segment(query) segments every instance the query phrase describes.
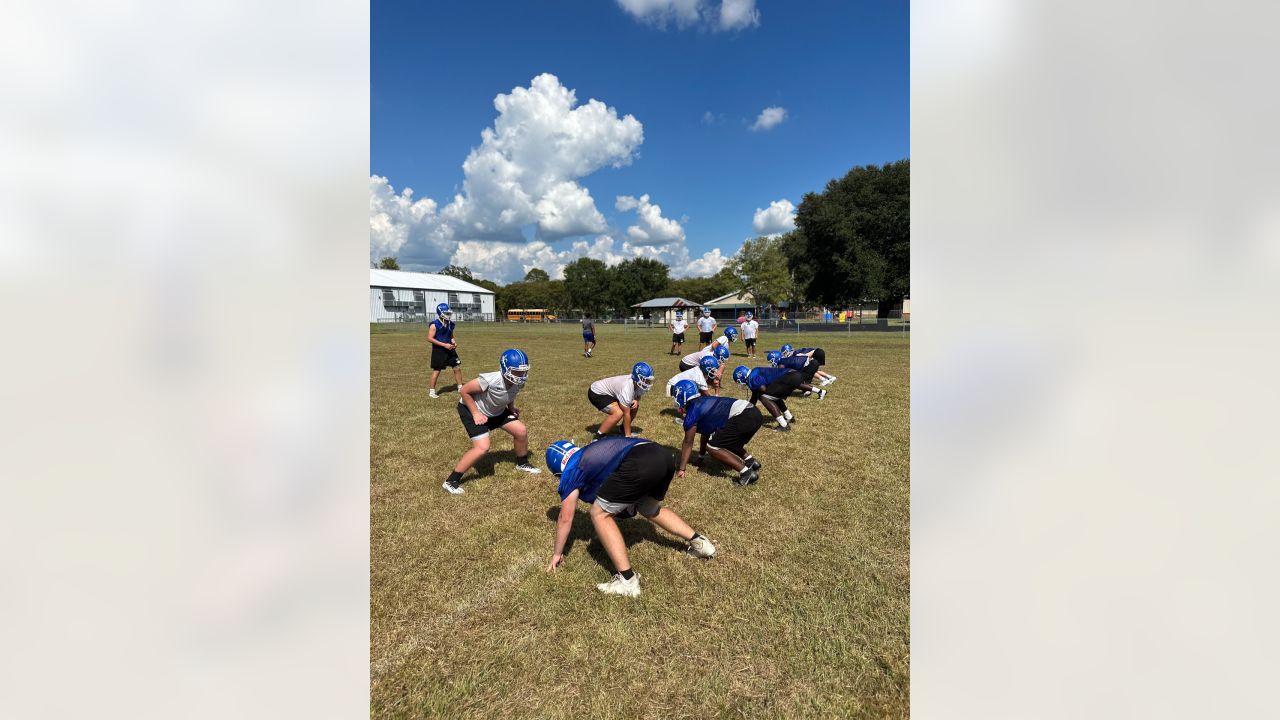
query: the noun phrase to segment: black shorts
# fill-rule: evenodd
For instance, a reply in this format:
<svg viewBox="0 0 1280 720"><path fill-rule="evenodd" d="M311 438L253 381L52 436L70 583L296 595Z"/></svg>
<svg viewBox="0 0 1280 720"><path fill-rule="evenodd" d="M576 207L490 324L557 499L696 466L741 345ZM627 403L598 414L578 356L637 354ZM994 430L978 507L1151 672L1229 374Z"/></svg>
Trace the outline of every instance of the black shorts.
<svg viewBox="0 0 1280 720"><path fill-rule="evenodd" d="M457 367L462 364L456 350L443 348L433 344L430 366L432 370L442 370L448 367Z"/></svg>
<svg viewBox="0 0 1280 720"><path fill-rule="evenodd" d="M784 399L788 397L798 389L799 385L803 383L804 379L803 375L799 371L791 370L777 380L765 386L761 391L762 395L766 396L772 399Z"/></svg>
<svg viewBox="0 0 1280 720"><path fill-rule="evenodd" d="M672 342L676 344L683 344L685 341L685 335L682 331L681 333L672 333Z"/></svg>
<svg viewBox="0 0 1280 720"><path fill-rule="evenodd" d="M697 366L689 364L682 360L679 364L679 372L684 372Z"/></svg>
<svg viewBox="0 0 1280 720"><path fill-rule="evenodd" d="M471 412L463 402L457 404L459 417L470 439L474 440L488 435L490 431L500 428L517 419L515 415L509 412L505 412L498 416L489 418L484 424L478 425L474 422Z"/></svg>
<svg viewBox="0 0 1280 720"><path fill-rule="evenodd" d="M663 499L676 470L676 460L672 451L656 443L644 443L631 449L614 472L604 480L597 493L597 499L613 503L633 503L647 496L659 501Z"/></svg>
<svg viewBox="0 0 1280 720"><path fill-rule="evenodd" d="M609 412L610 406L619 403L618 399L612 396L601 394L588 389L588 398L594 407L603 412Z"/></svg>
<svg viewBox="0 0 1280 720"><path fill-rule="evenodd" d="M700 343L704 346L710 344L713 338L713 332L699 332Z"/></svg>
<svg viewBox="0 0 1280 720"><path fill-rule="evenodd" d="M752 439L763 423L763 416L755 406L751 406L739 414L730 418L723 427L713 433L708 439L708 446L728 450L741 458L746 456L745 445Z"/></svg>
<svg viewBox="0 0 1280 720"><path fill-rule="evenodd" d="M805 384L810 384L819 367L817 363L811 360L805 367L798 371L800 373Z"/></svg>
<svg viewBox="0 0 1280 720"><path fill-rule="evenodd" d="M746 348L753 351L756 346L756 338L744 338L744 343Z"/></svg>
<svg viewBox="0 0 1280 720"><path fill-rule="evenodd" d="M815 348L811 357L811 362L815 364L819 367L825 365L825 351L821 348Z"/></svg>

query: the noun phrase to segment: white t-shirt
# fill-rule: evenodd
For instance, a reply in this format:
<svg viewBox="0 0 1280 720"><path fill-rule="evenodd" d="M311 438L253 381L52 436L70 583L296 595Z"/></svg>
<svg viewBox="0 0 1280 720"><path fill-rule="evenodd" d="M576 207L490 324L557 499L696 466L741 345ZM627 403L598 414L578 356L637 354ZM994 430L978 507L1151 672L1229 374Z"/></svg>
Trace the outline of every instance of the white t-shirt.
<svg viewBox="0 0 1280 720"><path fill-rule="evenodd" d="M750 319L740 325L740 326L744 339L756 339L759 325L758 320Z"/></svg>
<svg viewBox="0 0 1280 720"><path fill-rule="evenodd" d="M508 386L504 380L501 372L481 373L477 378L482 392L475 394L473 398L479 411L488 417L497 417L506 411L507 407L512 404L521 387L516 385ZM465 404L461 398L459 402Z"/></svg>
<svg viewBox="0 0 1280 720"><path fill-rule="evenodd" d="M741 413L747 408L751 406L750 402L741 399L734 402L729 413L729 417L733 417Z"/></svg>
<svg viewBox="0 0 1280 720"><path fill-rule="evenodd" d="M598 394L612 397L618 400L622 405L627 406L633 401L643 396L644 391L639 390L630 375L619 375L595 381L590 386L590 390Z"/></svg>
<svg viewBox="0 0 1280 720"><path fill-rule="evenodd" d="M689 380L697 384L701 391L707 391L709 388L705 377L698 366L679 373L671 378L666 385L667 396L671 396L671 390L675 384L682 380Z"/></svg>
<svg viewBox="0 0 1280 720"><path fill-rule="evenodd" d="M671 321L671 326L673 334L679 334L684 333L688 325L687 321L680 319Z"/></svg>
<svg viewBox="0 0 1280 720"><path fill-rule="evenodd" d="M714 329L716 322L714 318L705 316L698 318L697 323L698 327L701 332L710 332Z"/></svg>
<svg viewBox="0 0 1280 720"><path fill-rule="evenodd" d="M702 349L689 354L683 357L681 362L697 366L703 357L712 356L715 345L714 343Z"/></svg>

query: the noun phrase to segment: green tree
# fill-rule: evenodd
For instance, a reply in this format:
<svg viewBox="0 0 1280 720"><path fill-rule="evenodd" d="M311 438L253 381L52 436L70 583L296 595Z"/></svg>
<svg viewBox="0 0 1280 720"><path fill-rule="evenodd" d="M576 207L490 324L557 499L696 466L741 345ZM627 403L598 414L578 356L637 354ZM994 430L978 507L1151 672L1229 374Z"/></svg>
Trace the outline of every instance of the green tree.
<svg viewBox="0 0 1280 720"><path fill-rule="evenodd" d="M468 282L476 282L469 268L462 266L457 266L451 264L440 269L439 274L450 276Z"/></svg>
<svg viewBox="0 0 1280 720"><path fill-rule="evenodd" d="M740 288L739 282L732 272L731 268L725 267L712 277L701 277L685 278L669 280L661 295L679 297L702 303L736 290Z"/></svg>
<svg viewBox="0 0 1280 720"><path fill-rule="evenodd" d="M764 236L746 241L730 261L729 268L737 280L739 289L751 293L757 306L768 306L792 299L795 294L795 287L782 249L783 239Z"/></svg>
<svg viewBox="0 0 1280 720"><path fill-rule="evenodd" d="M396 257L385 257L380 260L378 267L379 269L390 270L400 270L400 266L398 265L398 261Z"/></svg>
<svg viewBox="0 0 1280 720"><path fill-rule="evenodd" d="M662 262L647 258L631 258L611 268L608 299L612 307L618 312L624 315L629 315L633 304L660 296L667 285L669 268Z"/></svg>
<svg viewBox="0 0 1280 720"><path fill-rule="evenodd" d="M526 282L545 282L550 280L548 273L539 268L532 268L525 274L523 281Z"/></svg>
<svg viewBox="0 0 1280 720"><path fill-rule="evenodd" d="M565 265L564 272L568 302L575 309L580 309L589 314L595 316L612 304L608 296L610 281L609 269L602 261L591 258L580 258Z"/></svg>
<svg viewBox="0 0 1280 720"><path fill-rule="evenodd" d="M788 265L805 297L835 308L868 299L878 299L878 319L887 319L890 309L910 293L910 161L906 159L879 166L856 166L845 177L829 182L821 194L807 193L797 211L797 230L787 236L783 245Z"/></svg>

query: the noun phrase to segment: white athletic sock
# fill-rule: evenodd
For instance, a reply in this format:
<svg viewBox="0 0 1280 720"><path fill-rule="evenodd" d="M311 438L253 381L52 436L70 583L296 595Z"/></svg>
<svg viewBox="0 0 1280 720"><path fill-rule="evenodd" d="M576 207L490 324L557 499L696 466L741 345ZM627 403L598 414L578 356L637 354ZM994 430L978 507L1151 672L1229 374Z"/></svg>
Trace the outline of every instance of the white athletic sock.
<svg viewBox="0 0 1280 720"><path fill-rule="evenodd" d="M785 415L777 418L777 424L781 427L786 427L788 423L788 420Z"/></svg>
<svg viewBox="0 0 1280 720"><path fill-rule="evenodd" d="M788 421L789 421L793 420L793 416L791 412L791 411L788 410L783 413L783 418L784 418Z"/></svg>

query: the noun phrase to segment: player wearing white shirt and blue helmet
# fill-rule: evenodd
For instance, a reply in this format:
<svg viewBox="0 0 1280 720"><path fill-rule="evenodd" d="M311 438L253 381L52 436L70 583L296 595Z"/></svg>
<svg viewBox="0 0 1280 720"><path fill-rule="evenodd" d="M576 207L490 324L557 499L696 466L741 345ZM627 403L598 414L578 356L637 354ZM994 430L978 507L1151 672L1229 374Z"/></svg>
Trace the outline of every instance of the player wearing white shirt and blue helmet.
<svg viewBox="0 0 1280 720"><path fill-rule="evenodd" d="M699 459L709 451L712 457L739 474L735 481L740 485L754 484L758 479L761 465L745 448L764 422L760 412L749 401L728 397L709 397L699 395L692 383L682 382L677 385L674 400L684 415L683 426L685 430L677 476L682 478L689 462L695 435L702 435Z"/></svg>
<svg viewBox="0 0 1280 720"><path fill-rule="evenodd" d="M745 347L748 352L750 358L756 358L756 342L758 335L759 323L754 319L752 310L745 313L745 320L740 325Z"/></svg>
<svg viewBox="0 0 1280 720"><path fill-rule="evenodd" d="M702 358L709 357L715 357L722 362L729 358L729 351L726 345L716 343L712 343L701 349L685 356L681 360L677 369L682 372L698 366Z"/></svg>
<svg viewBox="0 0 1280 720"><path fill-rule="evenodd" d="M500 356L500 371L481 374L461 387L458 415L472 444L455 466L454 470L441 486L451 494L462 494L461 478L490 448L490 430L501 429L514 438L517 470L535 474L542 472L528 462L527 427L519 421L520 410L514 405L515 398L527 381L530 365L525 353L516 349L508 349Z"/></svg>
<svg viewBox="0 0 1280 720"><path fill-rule="evenodd" d="M672 346L669 355L674 355L678 354L685 339L685 334L688 324L685 320L683 312L676 310L674 318L669 325L672 332Z"/></svg>
<svg viewBox="0 0 1280 720"><path fill-rule="evenodd" d="M713 338L713 332L717 325L716 320L712 318L710 309L703 309L702 316L698 318L697 323L700 332L699 341L702 346L711 343Z"/></svg>
<svg viewBox="0 0 1280 720"><path fill-rule="evenodd" d="M620 420L623 425L623 437L632 437L632 424L638 411L640 398L651 388L654 380L654 372L647 362L638 362L633 367L630 375L621 375L597 380L590 385L588 392L588 399L599 411L609 414L595 433L595 438L598 439L608 434Z"/></svg>
<svg viewBox="0 0 1280 720"><path fill-rule="evenodd" d="M681 372L671 378L665 386L668 396L675 397L675 387L682 381L692 382L702 394L711 395L716 395L722 366L718 359L714 357L702 358L699 366Z"/></svg>
<svg viewBox="0 0 1280 720"><path fill-rule="evenodd" d="M700 558L711 558L716 550L711 541L696 532L674 512L661 505L675 473L675 460L668 449L650 441L633 438L607 437L580 448L566 440L554 442L546 450L545 457L548 468L560 478L557 491L561 500L552 555L546 570L552 572L561 564L578 501L589 503L591 522L616 571L610 582L597 584L601 592L635 597L640 594L639 577L632 569L624 540L614 518L631 518L638 512L668 532L689 542L685 552Z"/></svg>

